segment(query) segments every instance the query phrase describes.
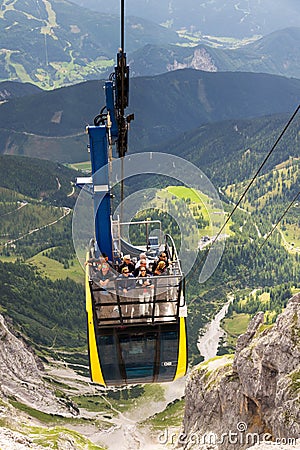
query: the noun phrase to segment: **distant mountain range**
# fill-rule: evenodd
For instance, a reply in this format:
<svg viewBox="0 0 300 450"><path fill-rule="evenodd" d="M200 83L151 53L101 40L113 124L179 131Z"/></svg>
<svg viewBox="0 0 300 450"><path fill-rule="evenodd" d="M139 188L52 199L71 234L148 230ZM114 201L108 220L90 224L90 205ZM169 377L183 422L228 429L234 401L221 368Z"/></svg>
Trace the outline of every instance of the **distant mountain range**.
<svg viewBox="0 0 300 450"><path fill-rule="evenodd" d="M238 0L201 0L171 0L131 0L126 3L126 10L128 14L145 18L167 26L176 30L183 28L217 36L233 36L239 38L256 34L265 35L278 29L290 26L297 26L300 22L299 0ZM120 0L113 0L73 0L73 2L85 7L104 13L112 13L119 14L120 8Z"/></svg>
<svg viewBox="0 0 300 450"><path fill-rule="evenodd" d="M215 45L210 40L211 45L203 44L191 47L185 47L173 45L163 46L147 45L143 48L129 55L129 60L131 72L134 76L154 75L173 70L184 68L193 68L198 70L213 71L228 71L263 72L291 77L300 78L300 27L295 27L276 31L252 43L236 48L221 48Z"/></svg>
<svg viewBox="0 0 300 450"><path fill-rule="evenodd" d="M0 18L1 45L0 52L0 80L20 81L35 84L47 90L92 79L106 78L114 67L116 54L120 45L120 27L119 10L113 15L114 8L108 7L109 14L97 12L79 6L66 0L39 0L30 3L22 2L2 3ZM300 78L300 28L294 27L275 32L251 44L245 45L234 40L222 40L215 38L211 29L209 36L185 31L177 33L172 29L146 19L126 14L125 46L132 75L152 75L187 67L209 71L239 71L264 72ZM200 7L204 10L222 4L221 11L229 5L233 9L232 3L219 0L210 4L203 2ZM174 12L183 3L172 2ZM192 4L195 9L195 0L188 0ZM155 11L157 6L155 2L151 7ZM137 15L140 8L133 8ZM258 0L252 0L252 6ZM228 15L225 22L231 19Z"/></svg>
<svg viewBox="0 0 300 450"><path fill-rule="evenodd" d="M232 119L255 118L278 113L289 113L294 110L299 102L300 94L300 80L264 74L220 72L214 73L185 69L164 74L159 76L135 78L131 80L130 103L127 113L134 112L135 118L130 131L130 151L135 152L161 144L173 138L179 138L183 132L189 133L202 125ZM0 153L26 155L63 162L76 162L89 159L86 150L87 138L84 132L85 125L93 123L93 119L105 103L102 82L90 81L81 84L12 99L0 105Z"/></svg>
<svg viewBox="0 0 300 450"><path fill-rule="evenodd" d="M33 2L1 2L0 21L1 44L0 55L0 80L10 80L34 83L46 88L70 84L92 78L98 78L115 64L115 55L120 45L120 20L117 15L96 13L86 8L82 8L66 0L37 0ZM175 43L180 40L177 34L173 31L144 19L133 17L126 17L126 48L130 51L134 51L148 44L164 45L168 43Z"/></svg>

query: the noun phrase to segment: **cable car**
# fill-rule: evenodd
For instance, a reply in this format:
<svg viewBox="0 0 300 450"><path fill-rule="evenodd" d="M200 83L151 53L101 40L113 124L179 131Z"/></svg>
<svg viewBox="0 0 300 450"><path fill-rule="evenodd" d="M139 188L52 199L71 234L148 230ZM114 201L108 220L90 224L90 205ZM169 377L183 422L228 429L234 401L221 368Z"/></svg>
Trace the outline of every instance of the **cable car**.
<svg viewBox="0 0 300 450"><path fill-rule="evenodd" d="M129 83L129 68L126 62L126 55L121 44L114 73L105 84L106 105L94 119L94 125L87 127L92 170L92 176L85 179L81 178L77 180L77 186L87 186L93 197L94 211L93 217L95 234L92 238L86 258L86 276L85 283L89 360L91 380L104 386L114 386L141 383L169 382L185 375L187 368L187 344L185 290L184 279L174 242L171 236L166 235L162 244L168 258L169 265L167 274L151 277L151 287L147 293L137 285L139 278L129 276L133 287L126 292L121 288L125 278L117 272L117 262L121 255L127 252L138 255L142 249L130 245L121 235L122 220L113 221L111 213L111 200L112 196L109 166L113 158L112 147L116 148L118 157L123 161L127 148L127 134L129 122L134 118L133 113L125 118L124 111L128 105ZM108 256L113 274L104 289L97 279L94 265L88 262L96 259L103 260L103 254ZM150 258L158 253L158 240L153 238L150 244L147 240L145 248ZM123 197L123 179L121 179L121 197Z"/></svg>
<svg viewBox="0 0 300 450"><path fill-rule="evenodd" d="M166 254L170 257L169 274L158 276L150 278L153 284L148 298L146 302L142 298L138 288L131 289L126 296L122 294L120 288L123 278L117 276L111 279L104 290L93 277L93 266L86 265L86 301L90 370L92 381L106 386L173 381L185 375L187 366L186 308L184 294L185 289L184 281L173 240L167 234L165 245ZM139 279L133 277L129 279L134 285ZM88 257L94 254L93 248Z"/></svg>

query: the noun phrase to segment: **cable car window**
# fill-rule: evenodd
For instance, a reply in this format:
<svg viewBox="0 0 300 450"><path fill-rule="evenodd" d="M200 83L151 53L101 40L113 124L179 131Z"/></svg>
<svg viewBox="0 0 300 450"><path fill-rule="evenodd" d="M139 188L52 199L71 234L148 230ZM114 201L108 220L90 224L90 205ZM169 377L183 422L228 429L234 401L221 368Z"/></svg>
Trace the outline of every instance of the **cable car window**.
<svg viewBox="0 0 300 450"><path fill-rule="evenodd" d="M119 336L119 339L122 356L124 362L127 380L133 382L138 379L147 382L153 381L156 350L157 334L155 333L145 333L147 334L135 335L127 335Z"/></svg>
<svg viewBox="0 0 300 450"><path fill-rule="evenodd" d="M98 336L98 351L100 358L100 362L103 374L105 378L118 382L122 379L119 366L119 362L117 353L117 349L116 340L114 335L110 335L106 336Z"/></svg>
<svg viewBox="0 0 300 450"><path fill-rule="evenodd" d="M160 334L160 351L159 372L157 380L159 382L168 381L174 377L176 372L177 367L178 351L178 331L174 330L175 331L162 331Z"/></svg>

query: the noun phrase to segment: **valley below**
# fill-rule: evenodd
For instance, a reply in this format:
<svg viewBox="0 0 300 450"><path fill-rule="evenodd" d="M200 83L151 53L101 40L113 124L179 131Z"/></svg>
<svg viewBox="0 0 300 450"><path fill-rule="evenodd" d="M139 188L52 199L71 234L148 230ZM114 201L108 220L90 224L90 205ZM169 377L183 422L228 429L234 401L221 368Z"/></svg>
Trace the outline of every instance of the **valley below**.
<svg viewBox="0 0 300 450"><path fill-rule="evenodd" d="M161 385L145 387L145 394L138 397L136 401L116 400L107 395L108 390L90 382L89 378L79 375L63 361L52 361L46 364L40 373L45 380L57 389L67 404L72 405L72 413L63 410L58 414L58 403L49 405L51 395L48 390L49 398L44 397L41 409L45 409L46 404L47 413L38 412L38 401L34 409L29 406L30 400L26 389L22 391L17 385L4 388L7 398L0 401L0 436L0 446L1 450L8 448L14 441L19 443L18 449L32 448L37 449L46 448L37 443L43 435L49 440L47 448L51 448L52 436L59 428L65 436L67 442L69 433L75 432L77 436L82 436L93 444L95 449L107 448L113 450L117 449L132 450L143 448L147 450L166 448L158 442L162 432L160 428L155 429L151 421L154 415L162 413L170 403L180 400L184 394L185 377L173 383L168 383ZM73 439L73 446L67 447L63 443L61 448L87 448L79 445L77 439ZM32 389L35 389L34 398L39 397L38 386L31 381ZM79 398L82 405L78 408L75 400ZM178 433L177 426L173 432Z"/></svg>
<svg viewBox="0 0 300 450"><path fill-rule="evenodd" d="M200 353L203 357L205 361L210 359L216 356L217 354L220 338L225 336L225 332L220 326L222 319L227 315L229 305L233 300L232 295L229 300L220 310L216 315L212 321L205 327L205 331L203 335L199 337L197 345L198 349Z"/></svg>
<svg viewBox="0 0 300 450"><path fill-rule="evenodd" d="M73 366L80 368L79 364L72 364L63 358L63 353L60 353L60 359L48 358L41 363L23 346L22 341L17 341L3 322L2 326L11 345L18 346L18 357L22 360L27 357L27 366L31 366L31 376L21 390L17 378L23 376L18 371L19 367L9 369L15 372L14 383L6 379L1 391L5 393L0 410L0 424L5 425L0 428L0 450L9 449L12 442L16 442L16 449L21 450L29 448L40 449L46 447L37 443L43 435L51 442L59 430L64 437L61 442L61 448L87 448L79 445L80 436L88 440L95 449L106 448L110 450L157 450L166 448L165 437L172 437L172 441L176 440L181 430L184 408L185 383L188 375L172 383L145 386L140 389L141 394L134 399L130 398L130 390L135 390L134 386L126 388L107 389L90 382L89 377L81 375L75 371ZM207 327L204 333L199 339L198 347L206 360L216 356L219 338L223 334L220 328L220 323L227 311L231 298L221 309ZM73 447L63 446L72 439ZM39 406L39 400L42 396L43 400ZM178 409L174 415L174 405ZM72 432L76 433L76 439L72 436ZM85 365L81 369L88 369Z"/></svg>

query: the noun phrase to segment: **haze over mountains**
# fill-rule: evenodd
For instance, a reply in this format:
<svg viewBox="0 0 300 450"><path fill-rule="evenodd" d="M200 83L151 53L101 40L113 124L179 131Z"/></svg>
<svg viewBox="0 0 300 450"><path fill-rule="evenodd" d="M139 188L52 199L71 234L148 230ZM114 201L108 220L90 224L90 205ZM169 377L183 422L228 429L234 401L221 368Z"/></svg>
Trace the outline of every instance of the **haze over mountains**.
<svg viewBox="0 0 300 450"><path fill-rule="evenodd" d="M239 0L201 0L171 0L128 0L125 5L129 15L135 15L152 20L157 23L164 24L176 30L183 27L210 35L221 36L245 37L255 34L265 35L278 29L290 26L298 26L300 22L299 2L295 0ZM112 13L119 14L119 0L112 0L108 2L104 0L73 0L74 3L105 13Z"/></svg>

